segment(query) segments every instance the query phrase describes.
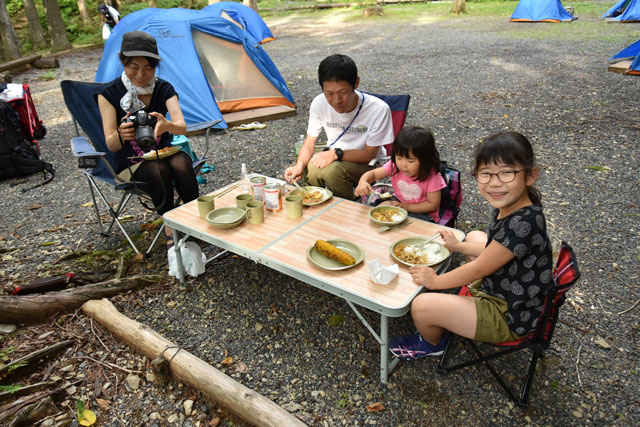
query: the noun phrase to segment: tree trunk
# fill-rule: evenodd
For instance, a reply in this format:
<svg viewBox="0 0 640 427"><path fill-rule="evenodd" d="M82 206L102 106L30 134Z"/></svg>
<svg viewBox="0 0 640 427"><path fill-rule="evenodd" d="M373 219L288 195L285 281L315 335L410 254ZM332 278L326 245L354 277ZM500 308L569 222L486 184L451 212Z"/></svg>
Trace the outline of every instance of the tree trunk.
<svg viewBox="0 0 640 427"><path fill-rule="evenodd" d="M42 29L40 21L34 1L35 0L24 0L23 3L28 23L29 32L32 44L36 48L42 47L47 45Z"/></svg>
<svg viewBox="0 0 640 427"><path fill-rule="evenodd" d="M168 361L171 372L177 380L201 391L209 397L253 425L274 426L301 427L305 425L293 415L262 395L237 382L217 369L166 339L147 326L127 317L118 311L109 300L90 300L82 306L83 313L94 319L130 346L141 352L150 359L162 358Z"/></svg>
<svg viewBox="0 0 640 427"><path fill-rule="evenodd" d="M73 47L68 38L64 22L58 5L56 0L43 0L43 4L45 8L47 23L52 42L52 48L54 51L68 49Z"/></svg>
<svg viewBox="0 0 640 427"><path fill-rule="evenodd" d="M145 275L136 275L119 279L113 279L103 282L83 286L58 292L50 292L43 294L19 296L0 296L0 318L5 323L35 323L40 322L60 312L64 312L76 309L89 300L113 296L131 290L141 289L161 280L161 276Z"/></svg>
<svg viewBox="0 0 640 427"><path fill-rule="evenodd" d="M255 11L258 12L257 0L243 0L243 4L248 7L249 7Z"/></svg>
<svg viewBox="0 0 640 427"><path fill-rule="evenodd" d="M155 0L149 0L149 7L152 8L156 8L156 5Z"/></svg>
<svg viewBox="0 0 640 427"><path fill-rule="evenodd" d="M223 0L208 0L208 3L209 5L220 2L221 1Z"/></svg>
<svg viewBox="0 0 640 427"><path fill-rule="evenodd" d="M5 59L13 60L14 59L20 58L21 55L18 40L14 29L11 23L7 8L6 1L4 0L0 0L0 39L2 39L2 45L4 49L4 55Z"/></svg>
<svg viewBox="0 0 640 427"><path fill-rule="evenodd" d="M466 13L466 0L453 0L453 2L452 13L457 15L459 14Z"/></svg>
<svg viewBox="0 0 640 427"><path fill-rule="evenodd" d="M85 27L88 27L90 24L90 16L86 6L86 1L84 0L77 0L77 3L82 22Z"/></svg>

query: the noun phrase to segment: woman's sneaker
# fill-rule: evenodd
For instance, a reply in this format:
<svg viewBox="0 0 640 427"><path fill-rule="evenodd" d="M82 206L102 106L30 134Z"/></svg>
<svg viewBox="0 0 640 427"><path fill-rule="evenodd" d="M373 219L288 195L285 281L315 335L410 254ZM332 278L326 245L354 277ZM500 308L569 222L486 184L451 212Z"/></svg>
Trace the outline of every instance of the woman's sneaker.
<svg viewBox="0 0 640 427"><path fill-rule="evenodd" d="M408 361L427 356L438 356L442 354L447 343L450 335L449 331L445 331L439 344L436 347L426 341L418 331L414 335L394 338L389 341L389 349L395 356L404 361Z"/></svg>

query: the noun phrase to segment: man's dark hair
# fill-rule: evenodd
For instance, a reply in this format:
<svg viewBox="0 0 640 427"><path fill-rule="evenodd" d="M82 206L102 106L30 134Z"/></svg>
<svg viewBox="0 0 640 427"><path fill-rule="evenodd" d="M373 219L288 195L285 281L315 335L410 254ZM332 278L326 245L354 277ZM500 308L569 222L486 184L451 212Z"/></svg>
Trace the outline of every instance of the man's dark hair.
<svg viewBox="0 0 640 427"><path fill-rule="evenodd" d="M345 55L339 54L334 54L323 59L319 66L318 73L319 83L322 89L324 81L345 81L355 88L358 76L357 66L351 58Z"/></svg>

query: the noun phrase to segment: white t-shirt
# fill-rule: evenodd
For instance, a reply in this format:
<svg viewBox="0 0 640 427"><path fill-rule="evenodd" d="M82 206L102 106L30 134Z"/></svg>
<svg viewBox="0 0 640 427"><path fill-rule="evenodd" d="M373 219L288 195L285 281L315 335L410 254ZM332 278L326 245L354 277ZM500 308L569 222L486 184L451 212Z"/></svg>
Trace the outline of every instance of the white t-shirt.
<svg viewBox="0 0 640 427"><path fill-rule="evenodd" d="M377 97L357 91L358 103L353 111L346 113L339 113L331 107L323 94L316 96L310 105L309 120L307 134L313 137L318 137L323 128L329 145L334 142L357 114L356 118L346 131L331 148L340 148L344 150L364 149L366 145L380 147L376 158L381 159L387 154L383 146L392 143L394 139L393 126L390 109L388 105ZM358 109L362 103L362 107L358 115Z"/></svg>

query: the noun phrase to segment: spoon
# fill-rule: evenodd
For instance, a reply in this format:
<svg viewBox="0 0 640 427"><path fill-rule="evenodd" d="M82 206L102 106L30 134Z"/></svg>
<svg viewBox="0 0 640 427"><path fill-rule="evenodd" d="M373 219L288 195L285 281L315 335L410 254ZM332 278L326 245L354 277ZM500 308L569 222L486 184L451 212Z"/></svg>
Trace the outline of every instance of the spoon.
<svg viewBox="0 0 640 427"><path fill-rule="evenodd" d="M435 235L427 239L423 244L424 245L425 245L430 242L434 240L439 237L440 237L440 232L437 232Z"/></svg>
<svg viewBox="0 0 640 427"><path fill-rule="evenodd" d="M306 190L307 189L303 190L296 181L293 180L291 181L298 190L299 191L301 196L304 198L305 193L306 195Z"/></svg>

